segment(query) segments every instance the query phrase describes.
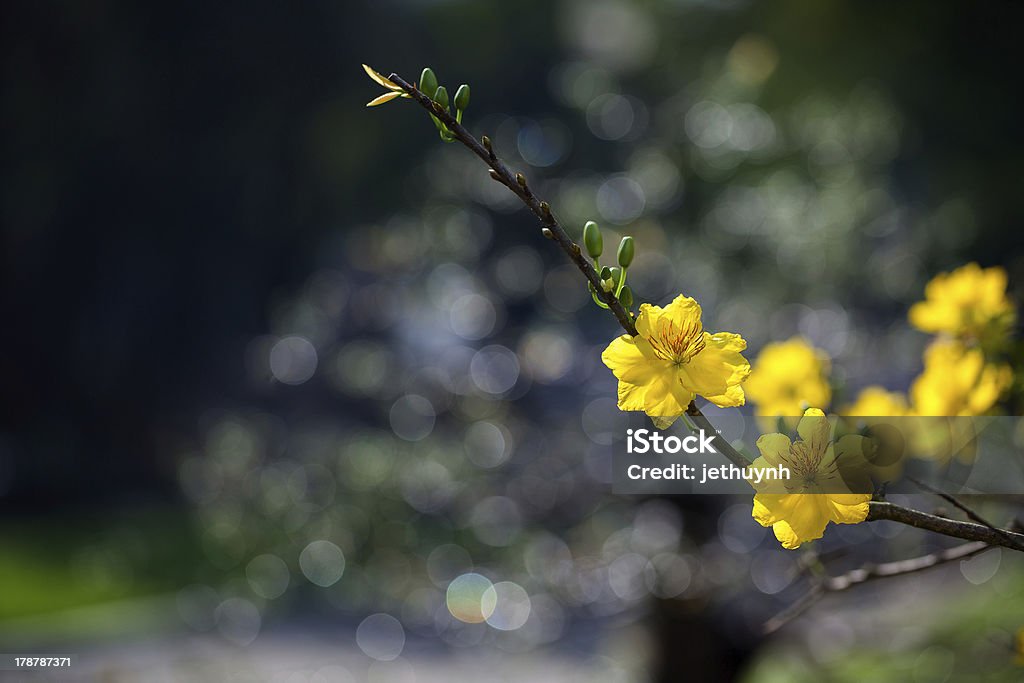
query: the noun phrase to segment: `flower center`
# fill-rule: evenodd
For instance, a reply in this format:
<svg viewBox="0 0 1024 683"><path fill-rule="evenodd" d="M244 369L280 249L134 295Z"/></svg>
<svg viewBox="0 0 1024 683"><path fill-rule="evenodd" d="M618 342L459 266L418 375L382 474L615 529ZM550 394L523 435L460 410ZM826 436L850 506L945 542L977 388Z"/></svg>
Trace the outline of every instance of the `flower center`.
<svg viewBox="0 0 1024 683"><path fill-rule="evenodd" d="M649 339L651 345L657 355L664 360L670 360L677 366L688 362L697 354L705 348L704 332L701 322L697 320L690 320L677 327L672 320L660 326L658 332Z"/></svg>
<svg viewBox="0 0 1024 683"><path fill-rule="evenodd" d="M792 474L789 481L797 486L786 485L791 490L811 488L818 484L820 480L831 480L838 470L837 464L834 460L822 470L822 460L828 449L823 449L818 452L813 451L807 443L802 441L798 441L791 444L788 455L782 458L784 465L789 468Z"/></svg>

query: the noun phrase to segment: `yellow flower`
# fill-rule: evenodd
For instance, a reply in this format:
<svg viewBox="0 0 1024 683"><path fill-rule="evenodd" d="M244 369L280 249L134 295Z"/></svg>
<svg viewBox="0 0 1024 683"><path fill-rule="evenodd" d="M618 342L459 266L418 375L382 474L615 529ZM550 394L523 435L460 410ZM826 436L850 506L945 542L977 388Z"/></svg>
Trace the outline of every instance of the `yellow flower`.
<svg viewBox="0 0 1024 683"><path fill-rule="evenodd" d="M801 415L805 407L812 405L827 406L831 399L831 390L826 379L829 369L829 362L824 353L816 349L801 338L795 337L787 341L772 343L765 346L755 361L754 368L746 387L746 393L757 406L756 413L763 416L793 417Z"/></svg>
<svg viewBox="0 0 1024 683"><path fill-rule="evenodd" d="M851 493L849 484L866 463L865 455L871 444L866 438L854 434L846 435L833 444L831 440L831 426L821 410L812 408L805 412L796 429L801 439L793 442L784 434L763 434L756 443L761 455L750 467L760 469L783 466L790 470L789 480L765 480L754 486L758 493L754 496L752 517L763 526L772 528L776 537L786 549L795 549L805 542L821 538L828 523L853 524L865 521L871 493Z"/></svg>
<svg viewBox="0 0 1024 683"><path fill-rule="evenodd" d="M750 372L749 362L741 355L747 344L737 333L706 333L701 322L702 310L694 299L680 295L664 309L648 304L641 305L636 322L637 336L624 335L612 341L602 354L602 359L618 379L618 407L625 411L643 411L654 419L657 426L664 428L682 414L696 395L701 395L719 407L743 406L744 394L741 384Z"/></svg>
<svg viewBox="0 0 1024 683"><path fill-rule="evenodd" d="M387 102L397 97L409 98L411 96L403 90L402 87L377 72L366 64L362 64L362 66L371 79L388 89L390 91L379 96L367 103L367 107L377 106Z"/></svg>
<svg viewBox="0 0 1024 683"><path fill-rule="evenodd" d="M987 363L982 349L968 347L958 341L940 339L932 344L924 353L924 370L911 386L912 414L916 418L907 425L907 435L913 454L919 457L944 463L954 456L964 462L971 462L977 455L977 432L979 425L965 417L984 415L990 412L1014 379L1010 366Z"/></svg>
<svg viewBox="0 0 1024 683"><path fill-rule="evenodd" d="M929 333L945 333L961 339L991 342L1001 342L1005 340L1015 320L1014 306L1006 294L1007 276L1004 269L997 267L983 269L976 263L970 263L950 273L941 273L931 280L925 287L925 301L914 304L909 311L909 320L916 328Z"/></svg>
<svg viewBox="0 0 1024 683"><path fill-rule="evenodd" d="M907 440L915 438L915 420L904 419L909 413L906 396L899 392L891 392L880 386L868 386L861 391L854 403L846 406L841 411L841 416L858 419L846 421L848 427L867 427L876 446L869 461L864 467L878 481L894 481L902 475Z"/></svg>
<svg viewBox="0 0 1024 683"><path fill-rule="evenodd" d="M841 411L844 416L855 417L900 417L906 415L908 411L906 397L900 392L890 392L880 386L869 386L862 390L853 404L847 406Z"/></svg>
<svg viewBox="0 0 1024 683"><path fill-rule="evenodd" d="M921 416L969 416L984 414L993 407L1014 379L1009 365L988 364L981 349L968 347L958 341L948 340L937 340L924 353L924 371L912 384L910 392L914 414Z"/></svg>

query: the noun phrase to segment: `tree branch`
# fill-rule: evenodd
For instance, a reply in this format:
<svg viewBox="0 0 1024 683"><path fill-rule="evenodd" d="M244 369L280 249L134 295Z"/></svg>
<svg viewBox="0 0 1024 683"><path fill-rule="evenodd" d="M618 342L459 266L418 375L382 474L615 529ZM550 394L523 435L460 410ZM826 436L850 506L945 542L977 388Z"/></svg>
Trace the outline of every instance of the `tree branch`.
<svg viewBox="0 0 1024 683"><path fill-rule="evenodd" d="M997 527L971 508L954 496L936 489L928 484L908 475L907 479L923 490L938 496L966 514L969 519L988 528L1005 539L1009 545L1006 547L1011 547L1017 550L1024 551L1024 544L1018 543L1010 536L1011 532Z"/></svg>
<svg viewBox="0 0 1024 683"><path fill-rule="evenodd" d="M512 172L494 153L493 149L486 147L439 105L415 87L393 72L388 78L399 86L426 110L440 120L457 139L490 167L492 177L512 191L537 218L550 236L577 267L595 289L599 298L607 305L625 331L633 337L637 332L631 315L611 292L604 291L599 274L583 254L579 245L573 241L554 216L548 204L534 195L524 176ZM516 177L524 178L522 184Z"/></svg>
<svg viewBox="0 0 1024 683"><path fill-rule="evenodd" d="M1024 534L995 528L980 524L955 520L899 506L891 503L879 501L870 501L867 521L889 520L963 540L984 542L989 545L1005 547L1016 550L1024 550Z"/></svg>
<svg viewBox="0 0 1024 683"><path fill-rule="evenodd" d="M807 611L828 593L844 591L854 586L876 579L896 577L914 573L956 560L968 558L991 548L989 544L982 541L974 541L921 556L892 562L864 566L837 576L827 577L815 582L809 590L802 597L764 624L763 632L766 636L778 630Z"/></svg>
<svg viewBox="0 0 1024 683"><path fill-rule="evenodd" d="M579 245L573 241L555 217L548 203L539 199L532 191L525 176L520 173L514 173L496 156L486 136L481 143L468 130L446 111L416 87L393 72L388 78L404 90L415 101L444 124L455 138L489 166L492 178L501 183L517 196L541 223L543 234L554 241L577 267L592 286L600 300L606 304L627 334L636 337L637 331L632 316L621 304L612 292L605 292L599 274L583 254ZM712 435L713 446L736 466L747 467L751 462L736 450L711 424L692 400L685 412L698 428Z"/></svg>

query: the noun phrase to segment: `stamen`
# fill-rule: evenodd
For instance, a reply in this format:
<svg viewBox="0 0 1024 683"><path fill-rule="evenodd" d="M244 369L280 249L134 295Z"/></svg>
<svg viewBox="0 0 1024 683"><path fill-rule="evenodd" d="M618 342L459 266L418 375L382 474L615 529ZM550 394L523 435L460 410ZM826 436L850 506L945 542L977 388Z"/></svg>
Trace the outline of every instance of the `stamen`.
<svg viewBox="0 0 1024 683"><path fill-rule="evenodd" d="M659 330L649 340L657 355L665 360L670 360L678 364L687 362L705 348L704 331L700 321L691 319L681 326L677 328L673 321L669 321L665 324L661 325Z"/></svg>

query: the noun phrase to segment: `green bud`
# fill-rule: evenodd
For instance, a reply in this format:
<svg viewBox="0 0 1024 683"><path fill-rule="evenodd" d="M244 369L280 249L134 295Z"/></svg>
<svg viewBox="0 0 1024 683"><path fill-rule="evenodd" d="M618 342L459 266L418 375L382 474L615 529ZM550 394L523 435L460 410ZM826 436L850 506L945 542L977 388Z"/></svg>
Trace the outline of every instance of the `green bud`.
<svg viewBox="0 0 1024 683"><path fill-rule="evenodd" d="M621 280L622 274L622 270L617 267L612 267L610 270L610 275L613 282L616 287Z"/></svg>
<svg viewBox="0 0 1024 683"><path fill-rule="evenodd" d="M622 288L619 297L619 301L625 308L629 309L633 305L634 301L633 294L630 287L627 285Z"/></svg>
<svg viewBox="0 0 1024 683"><path fill-rule="evenodd" d="M445 87L443 86L439 86L436 91L433 97L434 101L441 105L445 110L449 110L449 97Z"/></svg>
<svg viewBox="0 0 1024 683"><path fill-rule="evenodd" d="M419 86L420 90L429 97L433 98L438 88L438 81L433 71L428 67L423 69L420 77Z"/></svg>
<svg viewBox="0 0 1024 683"><path fill-rule="evenodd" d="M603 251L603 240L601 232L597 224L593 221L589 221L584 225L583 238L588 254L595 259L600 257Z"/></svg>
<svg viewBox="0 0 1024 683"><path fill-rule="evenodd" d="M621 239L617 254L617 263L623 268L628 268L632 263L634 256L634 244L632 236L626 236Z"/></svg>
<svg viewBox="0 0 1024 683"><path fill-rule="evenodd" d="M463 111L467 109L470 99L470 87L466 84L461 84L455 95L454 100L455 108L460 111Z"/></svg>
<svg viewBox="0 0 1024 683"><path fill-rule="evenodd" d="M601 268L600 277L603 281L611 278L611 270L607 265Z"/></svg>

